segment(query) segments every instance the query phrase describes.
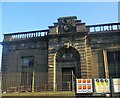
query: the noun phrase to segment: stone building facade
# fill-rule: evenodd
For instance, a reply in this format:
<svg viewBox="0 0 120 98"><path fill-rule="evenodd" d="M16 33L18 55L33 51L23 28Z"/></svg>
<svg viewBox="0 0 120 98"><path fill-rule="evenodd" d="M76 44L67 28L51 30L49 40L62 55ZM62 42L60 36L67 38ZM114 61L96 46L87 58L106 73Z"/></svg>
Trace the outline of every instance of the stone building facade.
<svg viewBox="0 0 120 98"><path fill-rule="evenodd" d="M120 71L118 70L120 67L120 30L120 23L114 23L94 25L87 25L80 20L79 21L75 15L70 17L62 17L58 18L58 22L54 23L54 26L49 26L48 30L33 31L16 33L8 34L4 34L4 39L2 43L3 47L2 58L2 90L5 91L12 87L30 86L32 91L34 86L37 90L37 86L42 86L46 91L49 87L49 90L73 90L71 83L72 80L70 76L74 76L74 78L93 78L91 79L98 78L120 78Z"/></svg>

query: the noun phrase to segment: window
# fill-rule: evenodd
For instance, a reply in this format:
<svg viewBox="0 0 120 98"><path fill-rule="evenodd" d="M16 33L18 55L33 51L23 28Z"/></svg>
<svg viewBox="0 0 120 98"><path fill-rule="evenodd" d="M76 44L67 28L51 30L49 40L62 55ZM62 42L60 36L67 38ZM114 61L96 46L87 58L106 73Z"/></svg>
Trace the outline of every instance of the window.
<svg viewBox="0 0 120 98"><path fill-rule="evenodd" d="M23 57L22 60L22 67L26 67L30 68L34 66L34 60L33 56L29 57Z"/></svg>
<svg viewBox="0 0 120 98"><path fill-rule="evenodd" d="M108 66L110 78L120 78L120 70L119 72L120 66L120 51L116 51L114 52L109 52L107 53L108 61Z"/></svg>

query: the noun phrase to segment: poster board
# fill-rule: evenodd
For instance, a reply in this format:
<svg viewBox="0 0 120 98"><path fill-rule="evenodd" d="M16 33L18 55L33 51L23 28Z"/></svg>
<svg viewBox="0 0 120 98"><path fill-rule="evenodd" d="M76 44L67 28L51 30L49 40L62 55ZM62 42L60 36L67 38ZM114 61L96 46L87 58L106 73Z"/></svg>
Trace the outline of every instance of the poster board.
<svg viewBox="0 0 120 98"><path fill-rule="evenodd" d="M114 93L119 93L120 91L120 78L115 78L117 79L113 79L113 83Z"/></svg>
<svg viewBox="0 0 120 98"><path fill-rule="evenodd" d="M94 79L95 91L97 93L110 93L110 84L109 79Z"/></svg>
<svg viewBox="0 0 120 98"><path fill-rule="evenodd" d="M76 79L76 85L77 93L92 93L93 92L92 83L92 79Z"/></svg>

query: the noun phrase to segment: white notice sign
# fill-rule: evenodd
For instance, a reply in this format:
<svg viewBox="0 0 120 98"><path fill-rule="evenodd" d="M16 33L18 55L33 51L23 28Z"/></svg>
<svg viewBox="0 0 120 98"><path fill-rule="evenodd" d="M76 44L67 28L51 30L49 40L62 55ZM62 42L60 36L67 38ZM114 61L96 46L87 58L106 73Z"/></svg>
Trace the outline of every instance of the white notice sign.
<svg viewBox="0 0 120 98"><path fill-rule="evenodd" d="M76 79L77 93L92 93L93 92L92 87L92 79Z"/></svg>
<svg viewBox="0 0 120 98"><path fill-rule="evenodd" d="M109 93L110 91L109 79L94 79L95 87L96 94L97 93Z"/></svg>
<svg viewBox="0 0 120 98"><path fill-rule="evenodd" d="M120 92L120 78L115 78L117 79L113 79L113 84L115 94L116 93Z"/></svg>

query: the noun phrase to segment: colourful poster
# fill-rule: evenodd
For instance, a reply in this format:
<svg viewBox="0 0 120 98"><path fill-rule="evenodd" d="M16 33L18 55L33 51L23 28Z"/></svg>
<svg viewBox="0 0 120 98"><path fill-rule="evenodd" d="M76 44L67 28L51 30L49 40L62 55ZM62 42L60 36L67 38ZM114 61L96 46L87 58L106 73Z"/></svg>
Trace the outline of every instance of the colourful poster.
<svg viewBox="0 0 120 98"><path fill-rule="evenodd" d="M120 78L115 78L117 79L113 79L113 83L114 93L119 93L120 91Z"/></svg>
<svg viewBox="0 0 120 98"><path fill-rule="evenodd" d="M110 91L109 79L94 79L95 87L95 92L98 93L109 93Z"/></svg>
<svg viewBox="0 0 120 98"><path fill-rule="evenodd" d="M92 79L76 79L77 94L78 93L92 93L93 92L92 85Z"/></svg>

